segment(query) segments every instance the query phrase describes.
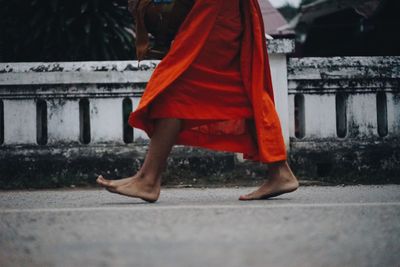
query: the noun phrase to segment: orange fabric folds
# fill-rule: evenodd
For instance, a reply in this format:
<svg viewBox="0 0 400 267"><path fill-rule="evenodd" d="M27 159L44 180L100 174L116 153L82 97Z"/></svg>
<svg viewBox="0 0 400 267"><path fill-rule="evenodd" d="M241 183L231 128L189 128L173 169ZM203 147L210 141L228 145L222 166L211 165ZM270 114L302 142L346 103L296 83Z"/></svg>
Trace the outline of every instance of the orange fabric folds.
<svg viewBox="0 0 400 267"><path fill-rule="evenodd" d="M272 85L261 12L257 0L198 0L182 24L168 53L153 72L137 109L130 114L129 122L132 127L143 129L151 138L153 131L155 118L179 118L183 120L183 126L176 143L187 145L203 147L216 150L244 153L245 158L266 162L274 162L286 159L286 150L278 117L274 107Z"/></svg>

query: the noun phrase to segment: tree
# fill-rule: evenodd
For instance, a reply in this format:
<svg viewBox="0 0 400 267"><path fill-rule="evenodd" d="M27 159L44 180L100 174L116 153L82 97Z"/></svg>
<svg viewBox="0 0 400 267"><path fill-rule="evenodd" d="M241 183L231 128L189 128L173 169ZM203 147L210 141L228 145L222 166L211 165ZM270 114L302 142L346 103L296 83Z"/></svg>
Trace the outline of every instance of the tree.
<svg viewBox="0 0 400 267"><path fill-rule="evenodd" d="M133 59L135 56L133 36L131 32L132 24L132 18L127 9L127 0L18 0L0 0L0 30L1 34L0 45L2 52L0 56L0 61L65 61L88 60L112 60Z"/></svg>

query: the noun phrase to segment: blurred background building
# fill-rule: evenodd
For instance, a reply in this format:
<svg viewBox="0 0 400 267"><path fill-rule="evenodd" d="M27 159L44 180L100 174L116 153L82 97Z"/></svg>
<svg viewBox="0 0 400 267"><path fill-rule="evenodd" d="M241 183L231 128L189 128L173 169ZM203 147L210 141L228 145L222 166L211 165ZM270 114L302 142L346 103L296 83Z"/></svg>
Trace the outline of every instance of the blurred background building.
<svg viewBox="0 0 400 267"><path fill-rule="evenodd" d="M285 31L291 30L296 32L296 56L379 56L400 55L400 34L398 34L400 23L400 1L394 0L319 0L315 1L306 1L311 3L302 2L303 4L296 11L296 8L287 4L280 8L290 21L288 25L278 28L278 30Z"/></svg>

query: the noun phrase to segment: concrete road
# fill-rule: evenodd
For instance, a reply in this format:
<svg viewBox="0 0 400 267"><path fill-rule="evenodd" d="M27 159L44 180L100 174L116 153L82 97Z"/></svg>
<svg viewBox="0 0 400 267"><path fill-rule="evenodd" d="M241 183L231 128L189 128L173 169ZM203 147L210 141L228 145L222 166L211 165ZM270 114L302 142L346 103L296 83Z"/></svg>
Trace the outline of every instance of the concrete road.
<svg viewBox="0 0 400 267"><path fill-rule="evenodd" d="M102 190L81 190L13 192L0 192L0 266L160 266L164 267L195 266L281 266L285 267L332 266L400 266L400 185L352 186L340 187L302 186L295 192L266 201L238 202L237 197L253 188L213 189L164 189L159 202L152 204L112 194Z"/></svg>

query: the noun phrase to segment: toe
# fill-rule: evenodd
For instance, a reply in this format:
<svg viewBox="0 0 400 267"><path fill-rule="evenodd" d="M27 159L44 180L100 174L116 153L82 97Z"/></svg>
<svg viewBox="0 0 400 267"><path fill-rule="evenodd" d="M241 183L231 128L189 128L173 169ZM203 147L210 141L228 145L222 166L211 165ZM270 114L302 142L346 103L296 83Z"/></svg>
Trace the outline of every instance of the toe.
<svg viewBox="0 0 400 267"><path fill-rule="evenodd" d="M96 180L97 183L104 186L108 186L108 182L104 177L100 175Z"/></svg>
<svg viewBox="0 0 400 267"><path fill-rule="evenodd" d="M99 177L98 175L98 180L103 181L103 182L108 180L106 179L101 175Z"/></svg>
<svg viewBox="0 0 400 267"><path fill-rule="evenodd" d="M239 198L239 200L243 200L244 201L253 199L248 195L241 195Z"/></svg>

